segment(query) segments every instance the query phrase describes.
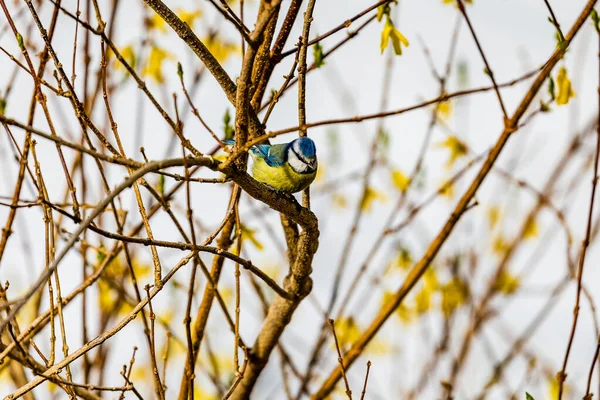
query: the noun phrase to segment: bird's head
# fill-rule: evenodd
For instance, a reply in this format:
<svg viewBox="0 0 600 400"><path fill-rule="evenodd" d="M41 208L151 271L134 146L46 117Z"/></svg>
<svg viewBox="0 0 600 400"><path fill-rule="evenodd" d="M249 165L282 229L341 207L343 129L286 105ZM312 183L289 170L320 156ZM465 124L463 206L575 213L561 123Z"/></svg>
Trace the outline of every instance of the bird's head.
<svg viewBox="0 0 600 400"><path fill-rule="evenodd" d="M294 170L299 173L311 173L315 172L318 166L316 152L316 147L314 143L310 138L305 137L301 137L291 142L288 151L288 161Z"/></svg>

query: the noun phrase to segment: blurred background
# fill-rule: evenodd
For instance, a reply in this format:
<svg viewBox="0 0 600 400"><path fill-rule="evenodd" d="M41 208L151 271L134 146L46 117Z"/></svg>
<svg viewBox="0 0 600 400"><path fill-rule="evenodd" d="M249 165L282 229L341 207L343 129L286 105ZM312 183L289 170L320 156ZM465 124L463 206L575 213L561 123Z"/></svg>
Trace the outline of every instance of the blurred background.
<svg viewBox="0 0 600 400"><path fill-rule="evenodd" d="M319 65L307 74L307 119L308 123L420 107L383 118L347 123L329 123L307 130L317 145L319 173L311 188L311 208L319 219L320 239L312 267L313 291L299 306L280 340L297 371L284 363L280 352L274 352L253 393L255 399L284 399L297 394L325 319L333 317L341 350L346 351L377 314L387 296L396 291L438 233L503 130L503 114L475 41L455 2L443 0L401 1L390 6L389 18L409 43L398 56L392 45L381 46L387 16L378 22L374 10L319 43L325 58L311 45L308 62ZM536 399L558 398L557 372L561 370L571 330L577 287L575 273L587 224L592 185L598 113L598 35L589 19L551 74L554 91L546 81L476 195L476 204L465 213L427 272L346 375L355 397L361 392L368 360L371 364L366 399L444 399L451 384L455 399L524 399L526 390ZM174 92L186 137L205 154L218 144L189 109L177 71L180 62L187 91L205 123L221 138L233 124L235 112L219 85L182 40L141 1L99 1L110 38L169 116L175 116ZM560 44L546 4L543 0L474 1L465 8L500 90L508 115L514 112L542 66ZM182 156L177 137L129 73L113 56L108 57L107 76L111 106L127 156L138 161L153 160ZM137 304L122 254L111 265L103 278L63 308L70 352L119 322ZM120 387L122 365L129 365L134 346L138 347L130 378L144 398L153 398L152 373L143 325L138 318L101 346L70 365L74 381ZM564 398L583 398L599 336L597 301L600 293L598 212L593 213L591 239L585 261L579 319L569 358ZM52 43L69 77L75 67L75 88L96 125L110 138L110 126L100 91L94 101L102 52L97 34L85 39L85 29L61 11ZM166 398L176 398L186 356L184 317L191 263L180 270L151 303L157 316L156 343L161 374L165 358ZM0 282L10 281L9 299L26 292L45 266L45 234L42 207L19 207L0 266ZM243 193L239 203L244 256L281 285L288 269L285 240L278 213ZM196 399L221 398L233 380L233 336L220 308L214 305L196 369ZM240 34L208 1L166 1L208 46L235 82L242 62ZM34 80L8 56L26 63L4 14L0 19L0 90L5 116L26 124ZM58 268L63 296L77 288L115 242L89 231ZM213 232L227 212L232 183L191 183L196 234L200 242ZM12 137L4 127L0 147L0 224L8 219L25 132L11 126ZM50 199L70 210L67 186L55 143L35 136L37 156ZM366 0L316 1L310 38L316 38L375 3ZM263 306L247 271L241 270L240 336L251 346L264 320ZM68 100L44 88L57 135L70 142L83 144L78 120ZM84 156L73 182L84 199L83 216L106 195L94 159ZM6 5L36 66L44 44L24 2L6 0ZM281 96L267 122L267 132L298 126L297 84L292 84ZM313 394L338 362L330 328L306 388ZM562 30L566 34L587 2L580 0L550 2ZM140 287L153 281L150 247L130 245ZM159 210L150 220L156 240L181 241L181 236L165 210ZM118 196L119 212L126 214L125 233L141 222L133 189ZM231 312L235 306L234 263L227 260L218 287ZM294 61L293 53L276 66L264 103L280 88ZM64 0L60 6L97 26L94 10L87 1ZM78 226L55 212L57 251ZM21 329L50 306L45 292L36 308L30 304L19 314ZM163 270L168 271L185 255L181 250L158 248ZM65 398L65 392L49 382L34 389L35 399ZM105 163L108 185L114 189L128 174L122 166ZM186 192L180 189L170 201L171 211L185 222ZM164 194L176 186L176 180L149 174L147 183ZM5 362L0 377L0 394L9 395L16 387ZM244 1L245 24L252 30L260 2ZM53 12L53 1L33 2L46 28ZM23 204L37 201L38 191L26 177L20 197ZM200 272L195 282L192 316L199 307L206 281ZM302 10L284 49L291 50L302 32ZM34 338L42 353L50 352L48 325ZM105 230L116 231L111 212L96 220ZM45 116L39 109L32 125L49 133ZM63 147L66 164L72 168L79 153ZM592 376L591 392L600 396L599 367ZM54 64L50 61L43 78L55 87ZM298 135L294 132L271 139L275 143L290 141ZM267 303L276 296L267 286L261 285ZM219 178L220 174L200 170L196 177ZM342 382L331 398L346 398ZM147 207L157 202L142 189ZM202 252L202 259L210 266L213 256ZM59 336L55 357L63 358ZM227 2L239 15L240 2ZM114 399L119 392L101 395Z"/></svg>

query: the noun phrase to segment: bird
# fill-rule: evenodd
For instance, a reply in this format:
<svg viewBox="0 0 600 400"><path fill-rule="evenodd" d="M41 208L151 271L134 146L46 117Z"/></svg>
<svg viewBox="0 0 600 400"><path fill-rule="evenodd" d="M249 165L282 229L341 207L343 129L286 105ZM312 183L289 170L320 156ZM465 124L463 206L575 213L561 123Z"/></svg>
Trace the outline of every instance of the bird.
<svg viewBox="0 0 600 400"><path fill-rule="evenodd" d="M279 144L260 144L250 147L250 154L254 162L251 171L254 179L280 192L287 193L295 193L306 189L315 179L318 167L315 142L307 137L300 137L290 142ZM234 144L234 140L225 140L224 142L230 145Z"/></svg>

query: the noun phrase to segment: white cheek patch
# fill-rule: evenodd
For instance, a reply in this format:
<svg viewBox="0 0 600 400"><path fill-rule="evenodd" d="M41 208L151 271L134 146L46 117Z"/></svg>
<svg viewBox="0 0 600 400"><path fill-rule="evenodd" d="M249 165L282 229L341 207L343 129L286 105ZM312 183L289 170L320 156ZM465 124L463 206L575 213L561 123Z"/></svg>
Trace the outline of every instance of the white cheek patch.
<svg viewBox="0 0 600 400"><path fill-rule="evenodd" d="M309 168L309 165L308 165L303 161L298 158L294 151L289 151L288 154L288 162L293 170L298 173L302 173L306 172Z"/></svg>

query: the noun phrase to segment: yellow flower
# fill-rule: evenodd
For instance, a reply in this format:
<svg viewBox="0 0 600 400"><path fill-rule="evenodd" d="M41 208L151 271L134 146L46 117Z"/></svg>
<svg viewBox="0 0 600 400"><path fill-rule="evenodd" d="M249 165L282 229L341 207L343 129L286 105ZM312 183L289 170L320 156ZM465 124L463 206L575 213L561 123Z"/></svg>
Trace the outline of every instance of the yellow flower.
<svg viewBox="0 0 600 400"><path fill-rule="evenodd" d="M344 195L337 193L332 195L332 203L334 207L338 209L342 209L347 207L347 201Z"/></svg>
<svg viewBox="0 0 600 400"><path fill-rule="evenodd" d="M141 365L136 364L132 369L130 379L134 382L142 382L148 379L150 372L151 374L151 369Z"/></svg>
<svg viewBox="0 0 600 400"><path fill-rule="evenodd" d="M176 311L173 309L168 309L165 311L157 314L156 317L159 320L163 323L170 326L173 323Z"/></svg>
<svg viewBox="0 0 600 400"><path fill-rule="evenodd" d="M401 44L407 47L409 46L409 42L406 38L400 31L395 28L394 24L391 19L387 16L385 25L382 31L381 38L380 48L382 54L388 46L390 39L392 42L393 47L396 55L402 55L402 49Z"/></svg>
<svg viewBox="0 0 600 400"><path fill-rule="evenodd" d="M337 338L341 349L346 345L354 343L360 336L360 331L358 326L353 317L349 317L345 318L342 318L335 321L335 329Z"/></svg>
<svg viewBox="0 0 600 400"><path fill-rule="evenodd" d="M396 309L395 312L398 317L402 323L407 325L414 321L414 310L410 309L405 303L401 303ZM394 294L391 292L384 292L381 303L382 305L387 304Z"/></svg>
<svg viewBox="0 0 600 400"><path fill-rule="evenodd" d="M145 75L149 76L154 79L157 83L161 83L164 81L164 77L162 69L163 61L169 59L173 59L175 58L171 53L156 46L153 46L151 49L147 65L144 71Z"/></svg>
<svg viewBox="0 0 600 400"><path fill-rule="evenodd" d="M261 270L275 281L279 281L279 279L284 268L280 265L272 263L267 263L261 266Z"/></svg>
<svg viewBox="0 0 600 400"><path fill-rule="evenodd" d="M490 226L491 229L493 229L501 217L501 212L499 207L495 205L489 208L487 213L488 219Z"/></svg>
<svg viewBox="0 0 600 400"><path fill-rule="evenodd" d="M402 171L398 170L392 170L392 179L394 186L402 192L405 192L408 188L410 184L410 180Z"/></svg>
<svg viewBox="0 0 600 400"><path fill-rule="evenodd" d="M463 157L467 155L468 148L462 141L455 136L451 134L445 141L438 143L438 147L446 148L450 151L450 155L448 160L446 163L446 168L451 168L458 159Z"/></svg>
<svg viewBox="0 0 600 400"><path fill-rule="evenodd" d="M452 107L452 103L449 101L442 101L444 102L439 102L436 107L437 117L441 119L445 120L449 119L452 113L453 108Z"/></svg>
<svg viewBox="0 0 600 400"><path fill-rule="evenodd" d="M256 238L256 230L248 227L243 224L241 224L241 232L242 240L248 239L253 244L255 248L262 251L264 248L263 244Z"/></svg>
<svg viewBox="0 0 600 400"><path fill-rule="evenodd" d="M520 283L518 278L508 272L503 271L494 283L494 289L504 294L509 295L513 293L520 287Z"/></svg>
<svg viewBox="0 0 600 400"><path fill-rule="evenodd" d="M218 397L212 394L208 394L209 392L201 386L199 385L195 385L194 390L194 399L205 400L214 400L218 399Z"/></svg>
<svg viewBox="0 0 600 400"><path fill-rule="evenodd" d="M453 313L456 309L465 304L469 294L469 288L463 281L455 277L449 282L441 286L440 289L442 298L441 307L443 313L447 316Z"/></svg>
<svg viewBox="0 0 600 400"><path fill-rule="evenodd" d="M163 33L167 31L166 23L158 14L154 13L147 21L148 28L151 29L155 29Z"/></svg>
<svg viewBox="0 0 600 400"><path fill-rule="evenodd" d="M371 209L374 201L378 201L383 202L387 201L387 197L382 193L368 186L363 197L360 208L364 211L368 213Z"/></svg>
<svg viewBox="0 0 600 400"><path fill-rule="evenodd" d="M221 289L220 288L219 293L225 304L230 304L233 299L234 295L233 290L231 287L227 286Z"/></svg>
<svg viewBox="0 0 600 400"><path fill-rule="evenodd" d="M405 247L401 247L396 257L395 263L397 267L399 267L404 270L406 270L411 267L413 263L413 259L409 249Z"/></svg>
<svg viewBox="0 0 600 400"><path fill-rule="evenodd" d="M131 68L135 69L137 59L132 45L131 44L126 46L119 51L122 57L127 63ZM125 68L121 63L119 60L115 59L115 69L119 70L122 69L124 70Z"/></svg>
<svg viewBox="0 0 600 400"><path fill-rule="evenodd" d="M455 190L454 191L454 186L452 181L448 181L444 182L439 186L438 191L441 195L451 200L454 196Z"/></svg>
<svg viewBox="0 0 600 400"><path fill-rule="evenodd" d="M398 316L403 324L407 325L413 322L414 320L414 310L411 309L403 303L401 303L396 310L396 312Z"/></svg>
<svg viewBox="0 0 600 400"><path fill-rule="evenodd" d="M432 291L437 289L439 285L437 277L435 270L435 268L432 264L426 271L424 275L424 281L425 287L426 287Z"/></svg>
<svg viewBox="0 0 600 400"><path fill-rule="evenodd" d="M529 239L537 237L539 233L538 225L536 220L532 218L530 218L526 221L524 229L524 237L525 239Z"/></svg>
<svg viewBox="0 0 600 400"><path fill-rule="evenodd" d="M415 298L415 311L419 314L423 314L430 310L431 306L431 298L434 291L428 285L424 285L422 289L416 293Z"/></svg>
<svg viewBox="0 0 600 400"><path fill-rule="evenodd" d="M195 19L199 18L202 14L201 10L199 9L192 11L187 11L181 8L176 11L177 16L191 28L193 26Z"/></svg>
<svg viewBox="0 0 600 400"><path fill-rule="evenodd" d="M240 46L234 43L222 40L216 37L203 37L203 42L207 48L213 55L219 63L224 63L227 59L233 55L238 53L241 51Z"/></svg>
<svg viewBox="0 0 600 400"><path fill-rule="evenodd" d="M559 397L559 387L560 385L558 380L557 377L550 377L548 382L549 386L548 391L549 389L549 399L554 400L558 399ZM568 392L570 391L570 387L565 383L563 383L563 398L568 398Z"/></svg>
<svg viewBox="0 0 600 400"><path fill-rule="evenodd" d="M443 4L453 4L457 6L458 6L457 1L459 0L443 0ZM471 4L473 3L473 0L463 0L464 3Z"/></svg>
<svg viewBox="0 0 600 400"><path fill-rule="evenodd" d="M510 245L507 240L503 234L498 234L500 235L496 236L492 243L492 251L497 255L501 257L510 249Z"/></svg>
<svg viewBox="0 0 600 400"><path fill-rule="evenodd" d="M323 162L320 162L318 167L317 172L315 179L315 182L319 182L323 181L326 175L326 168Z"/></svg>
<svg viewBox="0 0 600 400"><path fill-rule="evenodd" d="M567 71L565 67L561 67L557 75L556 82L557 82L558 92L556 97L556 101L557 105L564 105L568 103L571 98L575 97L576 94L572 88L572 84L567 74Z"/></svg>

